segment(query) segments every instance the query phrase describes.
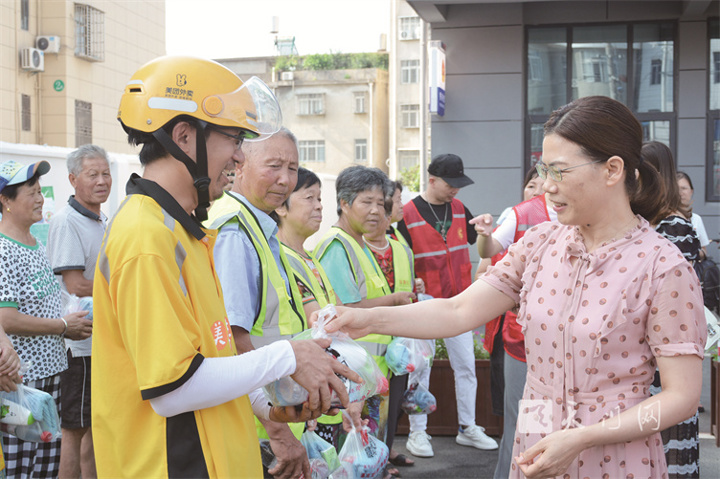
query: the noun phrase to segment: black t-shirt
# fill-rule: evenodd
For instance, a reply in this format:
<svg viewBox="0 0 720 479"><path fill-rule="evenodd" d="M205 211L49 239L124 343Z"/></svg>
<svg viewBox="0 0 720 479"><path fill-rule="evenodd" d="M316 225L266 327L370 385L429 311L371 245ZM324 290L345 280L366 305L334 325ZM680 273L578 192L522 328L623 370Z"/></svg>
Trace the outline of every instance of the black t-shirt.
<svg viewBox="0 0 720 479"><path fill-rule="evenodd" d="M419 195L412 200L419 213L426 222L434 227L440 233L444 222L445 228L447 232L452 222L452 212L450 203L446 203L442 205L432 205L426 201ZM467 239L469 244L475 244L477 237L477 233L469 221L474 217L467 207L463 203L466 219ZM405 238L412 249L412 241L404 221L397 222L397 229Z"/></svg>

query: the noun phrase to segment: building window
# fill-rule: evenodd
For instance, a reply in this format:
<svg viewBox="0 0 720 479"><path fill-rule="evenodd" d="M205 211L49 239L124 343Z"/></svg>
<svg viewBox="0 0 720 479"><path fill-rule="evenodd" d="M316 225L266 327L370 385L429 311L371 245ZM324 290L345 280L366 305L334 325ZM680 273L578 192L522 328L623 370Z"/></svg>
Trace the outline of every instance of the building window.
<svg viewBox="0 0 720 479"><path fill-rule="evenodd" d="M420 17L399 17L399 40L416 40L420 38Z"/></svg>
<svg viewBox="0 0 720 479"><path fill-rule="evenodd" d="M419 67L420 61L416 59L414 60L401 60L400 64L401 68L401 83L406 84L415 84L419 82Z"/></svg>
<svg viewBox="0 0 720 479"><path fill-rule="evenodd" d="M660 85L662 76L662 60L658 59L654 59L651 61L650 80L650 85Z"/></svg>
<svg viewBox="0 0 720 479"><path fill-rule="evenodd" d="M354 92L354 113L359 114L366 113L366 92Z"/></svg>
<svg viewBox="0 0 720 479"><path fill-rule="evenodd" d="M646 137L667 143L673 150L677 121L674 81L676 69L674 63L677 24L672 22L643 23L634 24L622 23L597 25L536 27L527 27L526 92L525 168L528 168L541 157L541 136L542 126L553 111L576 99L594 95L606 96L617 100L628 106L642 124Z"/></svg>
<svg viewBox="0 0 720 479"><path fill-rule="evenodd" d="M86 144L92 143L92 104L88 102L77 100L75 100L75 129L76 147Z"/></svg>
<svg viewBox="0 0 720 479"><path fill-rule="evenodd" d="M401 171L413 168L419 165L419 150L398 150L398 167L399 171Z"/></svg>
<svg viewBox="0 0 720 479"><path fill-rule="evenodd" d="M299 110L299 115L324 115L324 94L298 94Z"/></svg>
<svg viewBox="0 0 720 479"><path fill-rule="evenodd" d="M404 128L419 128L419 105L415 104L413 105L400 105L401 119L401 126Z"/></svg>
<svg viewBox="0 0 720 479"><path fill-rule="evenodd" d="M89 5L75 3L75 32L76 40L75 55L84 59L92 61L104 61L104 13L101 11Z"/></svg>
<svg viewBox="0 0 720 479"><path fill-rule="evenodd" d="M367 139L355 139L355 162L360 163L367 163Z"/></svg>
<svg viewBox="0 0 720 479"><path fill-rule="evenodd" d="M324 140L308 140L306 141L299 141L299 162L325 162L325 144Z"/></svg>
<svg viewBox="0 0 720 479"><path fill-rule="evenodd" d="M29 30L29 0L21 0L20 4L21 6L21 29L27 31Z"/></svg>
<svg viewBox="0 0 720 479"><path fill-rule="evenodd" d="M31 131L31 96L23 94L21 96L21 107L22 111L21 116L21 125L22 131Z"/></svg>
<svg viewBox="0 0 720 479"><path fill-rule="evenodd" d="M716 84L720 83L720 51L711 52L712 56L712 83Z"/></svg>

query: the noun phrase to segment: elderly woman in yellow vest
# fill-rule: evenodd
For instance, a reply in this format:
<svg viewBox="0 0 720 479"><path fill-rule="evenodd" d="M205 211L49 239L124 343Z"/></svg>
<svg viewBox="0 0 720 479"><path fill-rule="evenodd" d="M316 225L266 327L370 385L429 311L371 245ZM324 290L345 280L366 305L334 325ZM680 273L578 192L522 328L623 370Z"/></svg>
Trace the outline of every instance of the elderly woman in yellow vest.
<svg viewBox="0 0 720 479"><path fill-rule="evenodd" d="M293 192L283 204L275 210L275 218L278 223L278 239L294 274L294 278L301 294L305 315L309 318L312 312L319 310L329 304L342 305L335 294L323 268L315 257L304 248L304 243L308 237L318 231L322 222L321 181L315 173L299 166L297 183ZM332 416L323 415L318 420L318 425L315 432L330 442L339 450L345 437L342 426L343 420L342 412ZM359 420L362 403L353 403L348 409L352 417Z"/></svg>
<svg viewBox="0 0 720 479"><path fill-rule="evenodd" d="M392 292L402 291L411 292L415 289L414 272L414 259L412 250L406 245L392 237L391 221L402 218L402 204L400 198L402 187L398 182L392 181L392 194L386 197L385 206L385 217L374 229L363 235L363 240L372 253L380 268ZM394 376L389 381L389 400L387 430L385 442L390 450L389 462L396 466L414 466L414 461L399 453L392 448L398 421L401 414L401 402L403 393L407 389L408 375ZM399 475L399 471L390 469L391 475ZM424 283L421 289L416 292L424 292Z"/></svg>
<svg viewBox="0 0 720 479"><path fill-rule="evenodd" d="M345 306L361 308L410 304L416 296L412 291L402 291L392 292L377 262L361 236L376 228L385 217L385 197L392 192L392 186L386 175L379 169L360 166L352 166L342 171L336 181L336 192L338 221L323 237L314 252L324 268L336 294ZM373 334L359 339L360 343L372 354L381 370L387 375L388 370L384 355L391 337ZM372 429L376 428L378 438L383 440L387 417L387 401L368 400Z"/></svg>

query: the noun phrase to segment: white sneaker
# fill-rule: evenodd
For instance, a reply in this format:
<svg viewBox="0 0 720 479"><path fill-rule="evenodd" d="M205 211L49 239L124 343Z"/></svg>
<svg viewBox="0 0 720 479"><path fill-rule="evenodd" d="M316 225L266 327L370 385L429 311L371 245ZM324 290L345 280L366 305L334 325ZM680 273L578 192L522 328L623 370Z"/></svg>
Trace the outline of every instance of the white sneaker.
<svg viewBox="0 0 720 479"><path fill-rule="evenodd" d="M425 431L421 431L417 432L411 432L406 443L406 449L413 455L417 457L433 457L434 453L433 449L429 441L432 439Z"/></svg>
<svg viewBox="0 0 720 479"><path fill-rule="evenodd" d="M483 450L494 450L499 448L498 443L484 433L484 428L476 425L472 425L462 430L460 428L456 440L457 444L465 446L471 446Z"/></svg>

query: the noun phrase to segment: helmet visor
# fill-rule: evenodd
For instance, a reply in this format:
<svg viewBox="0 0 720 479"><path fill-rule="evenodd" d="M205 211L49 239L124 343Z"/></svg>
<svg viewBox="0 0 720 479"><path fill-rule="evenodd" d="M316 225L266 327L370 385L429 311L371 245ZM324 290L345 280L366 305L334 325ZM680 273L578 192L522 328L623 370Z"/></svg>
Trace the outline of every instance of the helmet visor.
<svg viewBox="0 0 720 479"><path fill-rule="evenodd" d="M282 125L282 114L278 101L270 89L263 81L256 77L252 77L248 80L238 89L231 93L211 96L204 99L202 107L206 114L211 118L224 119L239 123L241 128L247 132L246 141L257 141L266 139L278 131Z"/></svg>

